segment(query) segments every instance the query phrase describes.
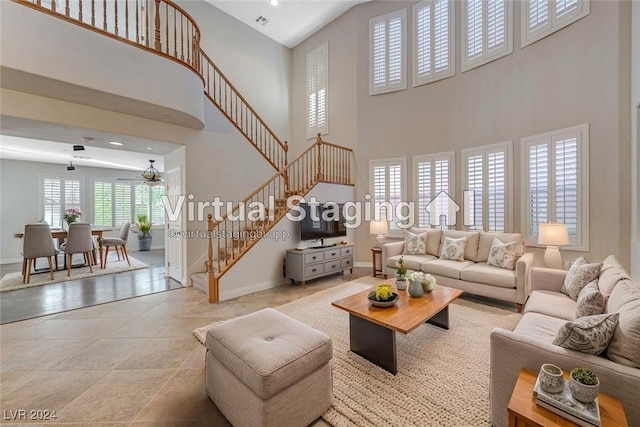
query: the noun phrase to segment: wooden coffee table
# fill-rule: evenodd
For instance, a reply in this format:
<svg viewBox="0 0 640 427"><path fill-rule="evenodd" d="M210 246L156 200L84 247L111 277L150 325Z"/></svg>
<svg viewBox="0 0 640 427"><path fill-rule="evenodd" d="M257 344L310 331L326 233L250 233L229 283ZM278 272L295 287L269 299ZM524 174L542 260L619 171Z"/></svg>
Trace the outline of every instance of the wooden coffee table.
<svg viewBox="0 0 640 427"><path fill-rule="evenodd" d="M449 314L448 305L461 295L463 291L438 285L430 292L419 298L412 298L408 296L406 291L396 291L395 286L395 279L384 281L394 285L394 291L399 294L400 299L394 307L382 308L371 306L367 297L372 288L333 302L332 305L349 313L350 343L350 350L383 368L395 375L397 371L396 342L396 332L407 334L422 324L426 322L445 329L449 329Z"/></svg>

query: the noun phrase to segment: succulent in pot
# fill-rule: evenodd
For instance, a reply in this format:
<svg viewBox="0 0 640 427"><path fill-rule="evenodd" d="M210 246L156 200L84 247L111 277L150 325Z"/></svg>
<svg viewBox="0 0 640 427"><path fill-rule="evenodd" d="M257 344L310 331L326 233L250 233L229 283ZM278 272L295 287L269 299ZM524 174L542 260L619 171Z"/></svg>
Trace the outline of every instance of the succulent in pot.
<svg viewBox="0 0 640 427"><path fill-rule="evenodd" d="M571 371L569 383L569 388L574 398L579 401L585 403L592 402L598 396L599 390L599 380L594 372L588 368L576 368Z"/></svg>

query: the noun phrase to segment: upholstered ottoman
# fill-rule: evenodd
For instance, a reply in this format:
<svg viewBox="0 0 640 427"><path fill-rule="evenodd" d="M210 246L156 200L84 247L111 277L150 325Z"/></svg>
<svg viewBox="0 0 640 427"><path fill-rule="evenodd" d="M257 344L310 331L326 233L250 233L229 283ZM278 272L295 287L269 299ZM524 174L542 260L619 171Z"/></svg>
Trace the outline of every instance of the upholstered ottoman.
<svg viewBox="0 0 640 427"><path fill-rule="evenodd" d="M328 336L271 308L267 308L220 324L209 330L206 337L205 385L207 393L228 421L235 426L307 426L326 411L333 401L331 361L332 357L332 343Z"/></svg>

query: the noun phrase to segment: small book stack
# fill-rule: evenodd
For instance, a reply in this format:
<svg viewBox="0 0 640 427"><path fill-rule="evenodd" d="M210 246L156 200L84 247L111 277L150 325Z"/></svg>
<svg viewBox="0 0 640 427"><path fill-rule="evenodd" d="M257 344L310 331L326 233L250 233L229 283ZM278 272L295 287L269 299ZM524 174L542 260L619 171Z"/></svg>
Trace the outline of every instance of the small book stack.
<svg viewBox="0 0 640 427"><path fill-rule="evenodd" d="M564 387L562 391L558 393L549 393L541 389L539 383L539 375L533 390L536 397L536 404L549 410L575 423L580 426L586 427L601 426L601 422L598 398L589 403L583 403L576 400L572 395L568 386L568 382L564 380Z"/></svg>

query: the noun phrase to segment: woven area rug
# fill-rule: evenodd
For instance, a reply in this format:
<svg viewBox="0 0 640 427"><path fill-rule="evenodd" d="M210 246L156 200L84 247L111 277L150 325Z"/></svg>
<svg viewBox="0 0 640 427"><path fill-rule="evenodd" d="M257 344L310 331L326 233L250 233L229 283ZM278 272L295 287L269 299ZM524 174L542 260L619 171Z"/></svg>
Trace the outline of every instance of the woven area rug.
<svg viewBox="0 0 640 427"><path fill-rule="evenodd" d="M54 279L51 281L49 271L31 275L30 283L26 284L22 284L22 276L21 272L7 273L0 281L0 292L3 292L44 285L61 282L69 281L102 275L117 273L148 268L150 266L130 256L129 255L130 265L124 260L119 261L110 259L105 268L101 269L99 265L93 267L93 272L90 272L89 267L73 268L71 272L71 276L67 278L67 270L54 271Z"/></svg>
<svg viewBox="0 0 640 427"><path fill-rule="evenodd" d="M334 402L331 408L323 415L323 419L334 426L475 426L489 426L489 336L492 328L499 327L512 330L522 316L518 313L461 299L450 304L450 330L444 330L426 323L407 335L396 334L398 372L395 376L355 354L349 351L348 313L331 306L331 302L375 285L382 280L369 277L358 279L275 308L276 309L327 334L332 338L334 353L332 362L333 372ZM208 329L217 323L194 330L194 336L203 344Z"/></svg>

